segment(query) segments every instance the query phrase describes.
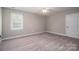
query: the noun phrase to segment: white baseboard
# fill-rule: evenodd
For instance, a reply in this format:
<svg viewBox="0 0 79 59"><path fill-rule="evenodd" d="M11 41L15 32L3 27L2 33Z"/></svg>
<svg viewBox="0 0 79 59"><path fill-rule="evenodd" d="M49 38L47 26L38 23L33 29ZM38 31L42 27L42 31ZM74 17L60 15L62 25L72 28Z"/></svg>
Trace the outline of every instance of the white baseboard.
<svg viewBox="0 0 79 59"><path fill-rule="evenodd" d="M33 35L44 33L45 32L35 32L37 33L33 33L20 35L10 37L4 38L1 40L6 40L11 39L23 37Z"/></svg>
<svg viewBox="0 0 79 59"><path fill-rule="evenodd" d="M0 43L2 40L6 40L11 39L23 37L27 36L34 35L42 33L45 33L43 32L38 32L34 33L27 34L21 35L19 35L11 37L3 38L1 41L0 39ZM58 33L54 32L46 31L47 32L53 34L64 36L70 37L71 36L68 36L65 34ZM71 37L73 38L79 39L79 38L75 37Z"/></svg>
<svg viewBox="0 0 79 59"><path fill-rule="evenodd" d="M79 37L75 37L69 36L65 34L57 33L55 32L45 31L52 34L61 35L62 36L71 37L77 39L79 39Z"/></svg>

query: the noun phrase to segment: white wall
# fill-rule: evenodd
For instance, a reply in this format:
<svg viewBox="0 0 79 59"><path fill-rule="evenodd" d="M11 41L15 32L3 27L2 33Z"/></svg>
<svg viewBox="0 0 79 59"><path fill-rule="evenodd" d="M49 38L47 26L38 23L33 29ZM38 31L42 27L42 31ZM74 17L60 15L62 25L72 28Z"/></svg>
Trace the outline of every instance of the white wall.
<svg viewBox="0 0 79 59"><path fill-rule="evenodd" d="M15 10L10 9L6 8L2 8L3 21L2 22L3 26L2 24L3 30L3 32L2 33L4 38L9 37L20 35L28 34L33 33L46 31L50 32L54 32L62 34L65 34L65 17L66 15L71 13L75 13L79 12L79 9L77 9L66 11L60 12L52 15L48 17L45 17L41 16L26 12ZM22 13L23 14L24 22L24 28L23 26L24 29L20 31L12 31L10 27L11 27L10 24L11 26L10 21L11 21L10 14L11 12Z"/></svg>
<svg viewBox="0 0 79 59"><path fill-rule="evenodd" d="M79 9L75 9L73 10L65 11L57 13L52 15L47 18L47 31L53 33L65 34L65 16L68 14L75 13L79 12Z"/></svg>
<svg viewBox="0 0 79 59"><path fill-rule="evenodd" d="M14 10L6 8L2 8L3 18L3 36L4 38L9 37L20 35L28 34L32 33L41 32L45 31L45 18L41 16L30 13L16 10ZM11 26L10 22L11 22L10 14L11 12L22 13L23 14L24 22L23 20L24 24L23 30L17 31L19 30L15 31L11 30Z"/></svg>
<svg viewBox="0 0 79 59"><path fill-rule="evenodd" d="M2 17L1 6L0 9L0 35L2 35Z"/></svg>

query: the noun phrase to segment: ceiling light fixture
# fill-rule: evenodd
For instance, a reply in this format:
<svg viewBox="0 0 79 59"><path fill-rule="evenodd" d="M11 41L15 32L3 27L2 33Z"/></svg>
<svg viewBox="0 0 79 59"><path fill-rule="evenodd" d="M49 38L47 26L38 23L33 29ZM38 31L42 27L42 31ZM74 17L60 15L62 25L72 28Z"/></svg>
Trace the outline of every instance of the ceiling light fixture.
<svg viewBox="0 0 79 59"><path fill-rule="evenodd" d="M47 9L43 9L42 12L43 13L48 13L48 10Z"/></svg>

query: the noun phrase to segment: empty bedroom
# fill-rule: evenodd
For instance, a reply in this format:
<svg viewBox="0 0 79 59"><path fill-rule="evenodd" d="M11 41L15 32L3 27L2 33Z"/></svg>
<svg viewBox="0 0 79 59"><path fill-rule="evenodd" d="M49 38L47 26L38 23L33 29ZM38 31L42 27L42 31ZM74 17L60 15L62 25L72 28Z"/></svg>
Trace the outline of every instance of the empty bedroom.
<svg viewBox="0 0 79 59"><path fill-rule="evenodd" d="M0 51L79 51L79 7L0 7Z"/></svg>

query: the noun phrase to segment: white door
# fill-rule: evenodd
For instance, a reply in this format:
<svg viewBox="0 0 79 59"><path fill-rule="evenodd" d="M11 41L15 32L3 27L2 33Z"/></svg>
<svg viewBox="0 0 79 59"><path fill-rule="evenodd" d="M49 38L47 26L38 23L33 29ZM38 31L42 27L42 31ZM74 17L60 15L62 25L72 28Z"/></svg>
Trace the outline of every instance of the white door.
<svg viewBox="0 0 79 59"><path fill-rule="evenodd" d="M77 27L77 35L79 39L79 12L78 14L78 18L77 22L78 26Z"/></svg>
<svg viewBox="0 0 79 59"><path fill-rule="evenodd" d="M0 10L0 37L2 34L1 35L2 32L2 18L1 7Z"/></svg>
<svg viewBox="0 0 79 59"><path fill-rule="evenodd" d="M71 15L67 15L66 18L66 35L72 37L77 37L78 27L78 21L77 23L78 18L78 14L69 14Z"/></svg>

